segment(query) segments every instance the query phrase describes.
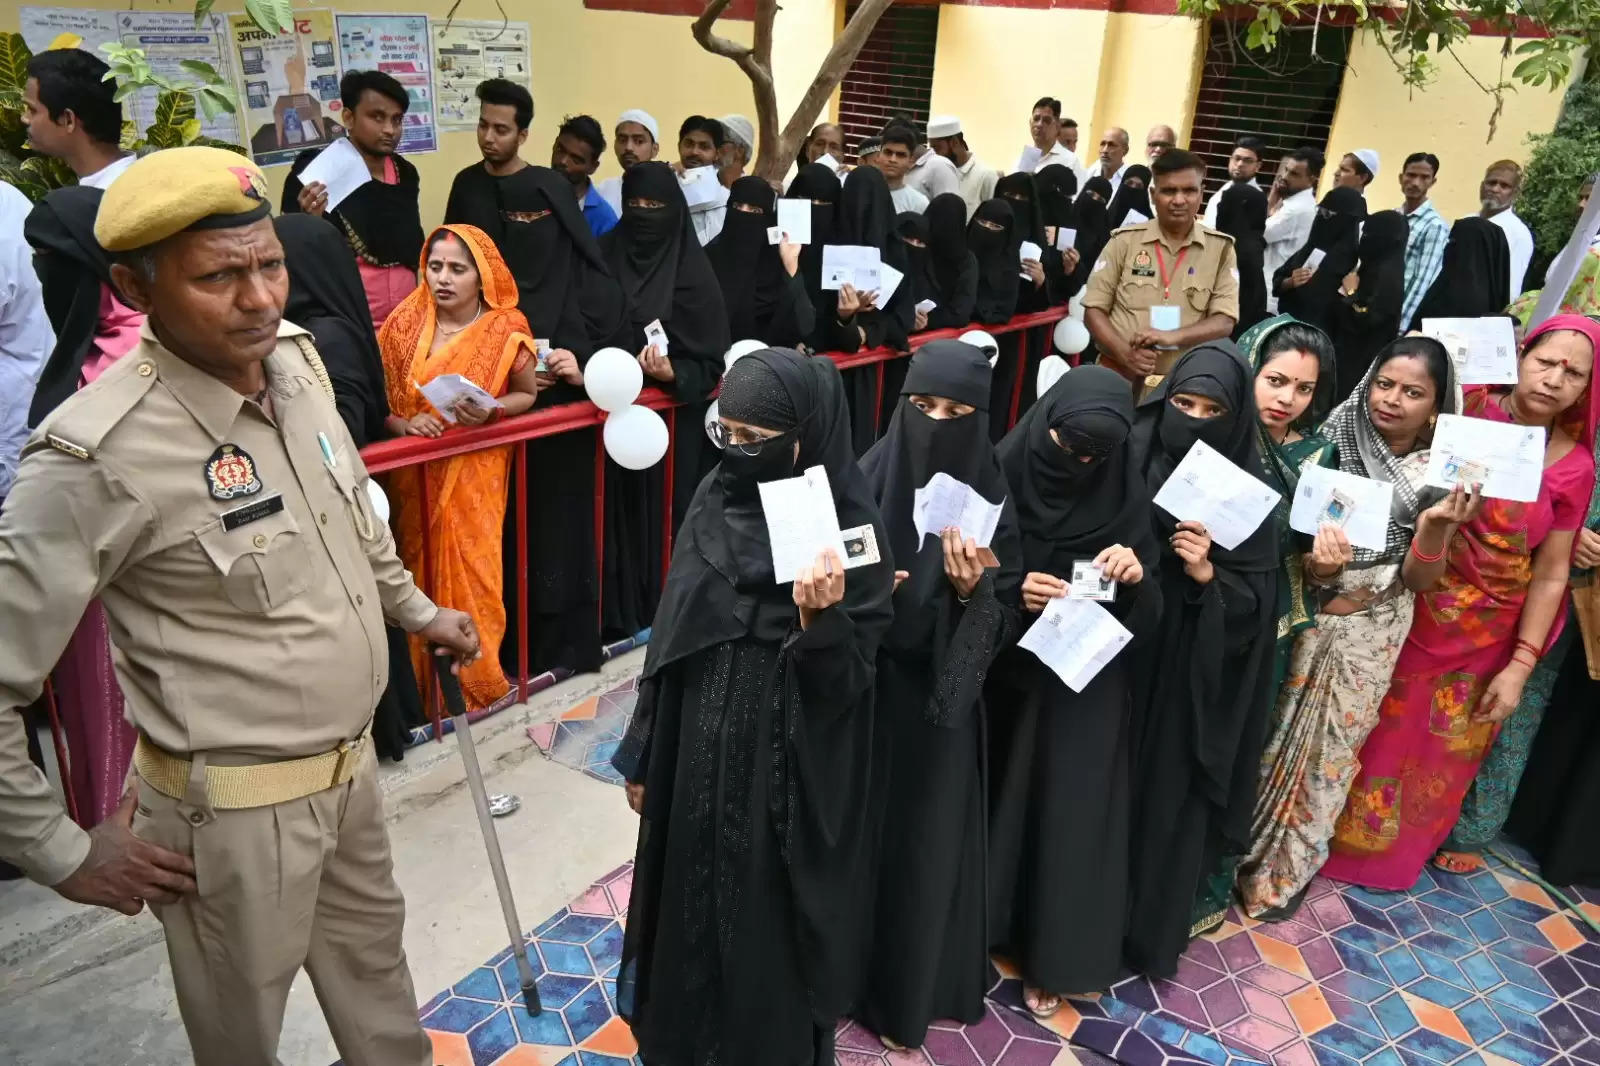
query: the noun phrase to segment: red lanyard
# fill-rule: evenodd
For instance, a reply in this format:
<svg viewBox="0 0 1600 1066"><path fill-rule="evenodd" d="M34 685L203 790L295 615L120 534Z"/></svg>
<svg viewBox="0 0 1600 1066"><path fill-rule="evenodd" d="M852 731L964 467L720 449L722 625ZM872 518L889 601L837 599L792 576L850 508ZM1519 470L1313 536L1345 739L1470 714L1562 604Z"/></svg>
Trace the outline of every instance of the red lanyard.
<svg viewBox="0 0 1600 1066"><path fill-rule="evenodd" d="M1180 270L1187 251L1186 245L1178 254L1171 274L1168 274L1162 245L1158 242L1156 251L1163 287L1163 299L1170 299L1170 291L1171 279Z"/></svg>

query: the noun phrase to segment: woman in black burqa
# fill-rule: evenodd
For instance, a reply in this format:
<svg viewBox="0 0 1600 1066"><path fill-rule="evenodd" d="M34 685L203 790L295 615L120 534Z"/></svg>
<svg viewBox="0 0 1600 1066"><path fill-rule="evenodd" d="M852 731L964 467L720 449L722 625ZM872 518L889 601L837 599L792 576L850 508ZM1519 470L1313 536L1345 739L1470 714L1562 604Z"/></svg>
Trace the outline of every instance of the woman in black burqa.
<svg viewBox="0 0 1600 1066"><path fill-rule="evenodd" d="M388 437L385 423L389 413L383 365L359 273L340 231L325 219L304 214L288 214L273 220L282 249L290 286L282 317L310 332L333 387L335 405L357 448ZM427 724L404 630L386 625L389 656L389 680L375 710L372 735L377 752L388 759L401 760L414 728Z"/></svg>
<svg viewBox="0 0 1600 1066"><path fill-rule="evenodd" d="M1137 212L1147 220L1154 217L1149 192L1152 175L1151 169L1139 163L1127 167L1120 182L1108 204L1109 221L1113 230L1129 224L1139 224L1137 220L1133 223L1126 221L1129 212Z"/></svg>
<svg viewBox="0 0 1600 1066"><path fill-rule="evenodd" d="M1233 238L1239 282L1239 299L1240 315L1232 336L1236 339L1248 329L1267 317L1267 288L1263 270L1265 239L1264 234L1268 211L1267 196L1251 183L1234 182L1222 192L1217 215L1218 229Z"/></svg>
<svg viewBox="0 0 1600 1066"><path fill-rule="evenodd" d="M674 492L670 507L674 525L680 523L705 468L703 419L709 396L716 387L730 343L726 308L717 278L696 236L680 183L668 165L651 161L631 167L623 176L623 211L617 227L601 238L600 246L611 273L618 278L628 303L631 328L626 351L638 352L646 387L661 387L681 404L669 415L674 421ZM606 526L603 589L604 632L611 638L631 636L647 626L657 604L661 582L662 495L664 480L660 466L639 473L606 463ZM669 351L664 355L646 347L644 329L658 319L667 334Z"/></svg>
<svg viewBox="0 0 1600 1066"><path fill-rule="evenodd" d="M726 220L720 233L705 249L722 290L729 318L729 333L733 339L758 339L771 346L793 347L809 339L815 330L815 311L799 266L803 246L789 245L786 249L769 242L768 230L776 225L775 191L764 179L750 176L737 179L730 188Z"/></svg>
<svg viewBox="0 0 1600 1066"><path fill-rule="evenodd" d="M1400 319L1405 295L1405 255L1410 231L1404 214L1388 209L1369 216L1358 243L1358 283L1354 292L1342 298L1334 309L1332 337L1337 351L1333 403L1339 403L1351 394L1366 375L1378 354L1402 332Z"/></svg>
<svg viewBox="0 0 1600 1066"><path fill-rule="evenodd" d="M933 288L931 297L939 304L927 315L926 329L961 328L972 322L977 297L978 267L976 259L968 247L966 204L957 193L945 193L933 198L923 216L928 230L928 255Z"/></svg>
<svg viewBox="0 0 1600 1066"><path fill-rule="evenodd" d="M1366 215L1366 202L1359 191L1346 187L1335 187L1320 202L1305 245L1280 266L1273 276L1273 287L1281 311L1331 334L1343 280L1356 267L1361 227ZM1314 271L1308 267L1308 260L1316 250L1324 254Z"/></svg>
<svg viewBox="0 0 1600 1066"><path fill-rule="evenodd" d="M1453 224L1444 252L1439 275L1425 294L1409 327L1419 331L1425 318L1484 317L1502 313L1506 307L1510 281L1510 252L1504 229L1476 215L1463 218Z"/></svg>
<svg viewBox="0 0 1600 1066"><path fill-rule="evenodd" d="M983 681L998 652L1015 637L1022 552L1012 500L987 430L990 366L982 351L958 340L931 341L914 355L886 434L861 461L861 469L882 513L895 564L905 576L893 596L895 616L878 657L873 809L883 817L866 991L857 1017L892 1046L920 1047L932 1020L949 1017L969 1024L981 1019L988 974L985 899L985 794ZM1005 504L990 546L1001 566L985 569L975 543L950 530L919 536L912 515L916 493L940 472L968 486L991 503Z"/></svg>
<svg viewBox="0 0 1600 1066"><path fill-rule="evenodd" d="M679 535L643 670L636 713L612 763L626 779L630 803L642 817L617 996L648 1066L820 1065L833 1063L833 1028L858 995L871 828L867 805L876 651L893 615L887 534L851 449L842 383L832 361L769 348L742 357L727 374L719 401L723 461L699 486ZM870 525L886 558L845 572L837 558L821 559L803 579L776 578L758 484L795 475L814 465L826 470L841 529Z"/></svg>
<svg viewBox="0 0 1600 1066"><path fill-rule="evenodd" d="M1100 562L1117 582L1114 600L1101 605L1134 634L1135 644L1122 650L1081 692L1075 693L1033 654L1016 648L1002 656L985 689L991 712L990 911L992 944L1020 967L1028 1009L1046 1017L1059 1008L1062 994L1090 993L1109 987L1120 971L1133 791L1131 695L1138 644L1152 636L1161 617L1163 600L1148 486L1132 459L1133 401L1125 380L1105 367L1077 367L1048 391L999 445L1002 466L1015 501L1022 535L1023 626L1031 624L1053 596L1064 594L1076 562Z"/></svg>
<svg viewBox="0 0 1600 1066"><path fill-rule="evenodd" d="M1214 544L1200 522L1179 522L1157 505L1152 511L1154 532L1161 546L1160 581L1164 607L1155 636L1136 656L1134 706L1134 803L1131 892L1124 960L1134 970L1158 977L1171 975L1191 936L1216 923L1215 896L1232 884L1235 858L1246 851L1270 709L1278 564L1277 528L1267 520L1231 551ZM1219 340L1187 352L1137 410L1133 438L1135 460L1153 499L1195 442L1204 441L1225 459L1266 483L1258 447L1253 375L1233 343Z"/></svg>

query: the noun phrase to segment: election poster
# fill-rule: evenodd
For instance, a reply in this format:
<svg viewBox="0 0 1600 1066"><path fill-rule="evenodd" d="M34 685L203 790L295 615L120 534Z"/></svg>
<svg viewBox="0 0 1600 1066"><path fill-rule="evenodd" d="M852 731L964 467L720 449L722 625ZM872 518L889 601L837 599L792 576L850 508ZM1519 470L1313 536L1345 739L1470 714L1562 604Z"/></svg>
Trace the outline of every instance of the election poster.
<svg viewBox="0 0 1600 1066"><path fill-rule="evenodd" d="M274 35L257 28L244 13L227 15L229 37L241 90L241 112L246 146L259 166L286 165L305 149L324 146L345 132L338 118L342 110L339 93L340 67L332 13L327 9L296 10L294 31Z"/></svg>
<svg viewBox="0 0 1600 1066"><path fill-rule="evenodd" d="M454 19L448 22L433 21L432 30L436 122L439 130L470 130L476 127L478 112L475 90L480 82L493 78L504 78L531 90L531 67L529 51L529 23L516 21Z"/></svg>
<svg viewBox="0 0 1600 1066"><path fill-rule="evenodd" d="M398 151L403 154L437 151L437 132L435 127L428 17L421 14L373 14L340 12L336 17L341 62L344 70L376 69L392 75L407 91L409 103Z"/></svg>

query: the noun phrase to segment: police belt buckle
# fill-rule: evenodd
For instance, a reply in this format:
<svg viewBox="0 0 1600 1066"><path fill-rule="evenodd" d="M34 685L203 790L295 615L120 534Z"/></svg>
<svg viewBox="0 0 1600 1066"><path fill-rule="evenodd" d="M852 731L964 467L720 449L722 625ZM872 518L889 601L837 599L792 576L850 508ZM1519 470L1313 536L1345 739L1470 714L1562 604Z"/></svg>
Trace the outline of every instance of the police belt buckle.
<svg viewBox="0 0 1600 1066"><path fill-rule="evenodd" d="M221 766L208 763L205 768L207 799L214 809L240 809L270 806L322 792L350 781L360 766L369 735L366 731L330 751L303 758L241 766ZM159 749L141 734L136 745L133 764L140 777L163 795L180 800L185 796L192 763Z"/></svg>

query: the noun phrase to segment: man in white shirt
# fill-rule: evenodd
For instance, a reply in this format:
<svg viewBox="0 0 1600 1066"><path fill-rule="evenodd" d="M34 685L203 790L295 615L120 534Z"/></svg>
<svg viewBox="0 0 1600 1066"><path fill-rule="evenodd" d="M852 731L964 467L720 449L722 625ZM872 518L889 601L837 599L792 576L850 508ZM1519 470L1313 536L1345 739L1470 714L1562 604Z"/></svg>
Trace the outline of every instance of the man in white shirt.
<svg viewBox="0 0 1600 1066"><path fill-rule="evenodd" d="M730 188L737 179L743 176L755 155L755 130L752 121L743 115L731 114L722 117L719 121L723 130L723 140L719 148L718 159L719 179L725 188Z"/></svg>
<svg viewBox="0 0 1600 1066"><path fill-rule="evenodd" d="M921 192L907 183L907 175L912 165L912 159L915 148L915 134L903 126L892 124L882 134L876 165L884 175L896 212L925 212L930 199Z"/></svg>
<svg viewBox="0 0 1600 1066"><path fill-rule="evenodd" d="M905 186L918 192L930 202L937 195L960 192L960 176L954 164L925 143L915 126L909 119L892 119L885 127L886 132L892 126L901 129L911 137L914 145L910 166L905 176Z"/></svg>
<svg viewBox="0 0 1600 1066"><path fill-rule="evenodd" d="M720 121L699 115L692 115L681 124L678 142L679 162L675 169L681 179L690 172L717 166L720 148L727 139ZM685 187L691 219L700 243L708 245L721 231L725 220L729 191L716 178L708 182L701 178L696 188Z"/></svg>
<svg viewBox="0 0 1600 1066"><path fill-rule="evenodd" d="M1098 161L1088 172L1088 177L1103 177L1109 182L1113 196L1118 190L1128 166L1125 160L1130 146L1128 133L1125 129L1114 127L1107 130L1100 140Z"/></svg>
<svg viewBox="0 0 1600 1066"><path fill-rule="evenodd" d="M37 378L56 341L45 311L39 279L33 267L33 252L24 237L24 222L33 206L25 196L10 184L0 183L0 501L8 494L16 473L21 450L29 434L28 415Z"/></svg>
<svg viewBox="0 0 1600 1066"><path fill-rule="evenodd" d="M1258 137L1246 135L1237 140L1228 162L1230 184L1226 184L1213 195L1206 207L1203 218L1204 224L1209 227L1216 228L1222 194L1233 184L1247 184L1260 189L1255 179L1260 169L1263 143Z"/></svg>
<svg viewBox="0 0 1600 1066"><path fill-rule="evenodd" d="M36 152L62 160L72 169L80 185L104 189L136 159L120 147L123 112L115 97L117 86L114 80L105 80L109 68L103 61L81 49L52 49L34 56L28 63L21 120L28 132L28 142Z"/></svg>
<svg viewBox="0 0 1600 1066"><path fill-rule="evenodd" d="M951 162L958 174L959 182L958 192L966 203L969 222L980 204L993 196L999 175L997 171L981 162L967 145L959 118L947 115L938 115L929 120L928 129L930 145L935 152Z"/></svg>
<svg viewBox="0 0 1600 1066"><path fill-rule="evenodd" d="M1523 177L1522 166L1511 160L1501 160L1490 165L1480 187L1481 216L1500 226L1505 233L1510 249L1510 287L1508 303L1522 293L1526 274L1534 249L1534 238L1528 227L1515 213L1514 205L1520 193Z"/></svg>
<svg viewBox="0 0 1600 1066"><path fill-rule="evenodd" d="M1315 190L1324 162L1323 153L1313 148L1296 149L1280 161L1269 196L1269 216L1266 223L1263 268L1267 287L1269 312L1277 313L1277 299L1272 293L1272 279L1277 270L1307 242L1317 209Z"/></svg>
<svg viewBox="0 0 1600 1066"><path fill-rule="evenodd" d="M614 129L613 148L618 161L624 171L639 163L654 160L659 152L659 129L656 119L641 109L630 109L621 114ZM622 213L621 176L609 178L595 184L596 191L612 208L619 219Z"/></svg>
<svg viewBox="0 0 1600 1066"><path fill-rule="evenodd" d="M1081 178L1083 166L1075 153L1061 145L1059 141L1061 102L1046 96L1035 103L1030 119L1031 147L1025 148L1015 170L1036 173L1049 165L1065 165Z"/></svg>

